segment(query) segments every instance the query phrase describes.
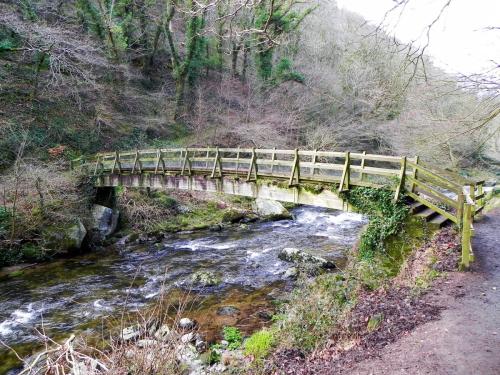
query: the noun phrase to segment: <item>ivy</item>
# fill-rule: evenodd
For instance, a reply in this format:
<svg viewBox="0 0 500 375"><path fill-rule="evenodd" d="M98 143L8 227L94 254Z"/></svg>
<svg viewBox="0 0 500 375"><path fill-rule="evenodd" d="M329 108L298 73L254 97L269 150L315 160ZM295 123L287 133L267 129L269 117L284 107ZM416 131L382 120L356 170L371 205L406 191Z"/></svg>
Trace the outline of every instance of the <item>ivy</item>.
<svg viewBox="0 0 500 375"><path fill-rule="evenodd" d="M376 252L386 251L385 246L385 242L388 237L396 234L401 230L408 215L409 210L401 197L397 202L393 202L394 192L388 189L378 189L362 187L356 187L346 192L342 193L343 198L360 212L368 216L370 221L360 240L359 251L361 257L367 259L371 259Z"/></svg>

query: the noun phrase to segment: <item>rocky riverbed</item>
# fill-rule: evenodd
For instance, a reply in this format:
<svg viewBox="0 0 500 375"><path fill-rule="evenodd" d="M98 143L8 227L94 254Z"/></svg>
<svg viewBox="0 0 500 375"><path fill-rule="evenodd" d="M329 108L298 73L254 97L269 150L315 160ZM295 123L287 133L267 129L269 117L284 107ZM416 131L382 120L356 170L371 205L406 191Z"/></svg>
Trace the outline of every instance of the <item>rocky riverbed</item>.
<svg viewBox="0 0 500 375"><path fill-rule="evenodd" d="M162 290L174 306L188 292L190 297L186 313L187 318L198 320L200 332L208 342L220 337L221 327L229 325L236 326L248 333L268 323L273 313L273 302L293 286L293 279L297 275L293 268L300 272L303 254L288 250L291 259L284 259L283 248L305 250L318 262L319 257L327 261L324 265L341 266L345 251L353 245L367 220L361 215L315 208L299 207L291 211L293 219L243 224L214 232L209 230L169 234L160 239L141 239L128 242L123 241L93 253L36 266L3 277L0 283L0 339L12 346L22 355L29 355L40 348L40 334L34 330L43 326L45 334L54 338L63 338L74 332L84 332L92 335L99 331L103 321L124 311L133 314L152 306ZM0 353L0 375L16 365L17 359L8 351L3 349Z"/></svg>

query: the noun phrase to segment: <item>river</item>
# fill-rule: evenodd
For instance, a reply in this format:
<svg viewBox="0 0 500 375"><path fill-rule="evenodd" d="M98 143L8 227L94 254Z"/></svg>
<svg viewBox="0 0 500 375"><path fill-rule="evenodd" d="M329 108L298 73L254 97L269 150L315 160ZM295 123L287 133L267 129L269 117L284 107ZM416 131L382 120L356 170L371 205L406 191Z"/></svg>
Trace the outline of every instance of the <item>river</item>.
<svg viewBox="0 0 500 375"><path fill-rule="evenodd" d="M283 273L291 265L278 259L279 250L288 247L308 249L315 254L341 263L344 254L355 242L367 220L363 215L310 207L299 207L292 210L294 219L235 226L218 232L202 231L168 234L162 241L142 244L117 245L76 257L54 261L24 270L21 274L0 279L0 339L23 355L27 355L39 349L41 329L48 336L60 339L75 331L95 334L104 318L115 315L122 311L139 311L154 303L161 289L166 288L172 296L180 296L179 291L188 291L198 299L186 315L199 320L202 332L212 340L223 325L236 325L246 333L266 323L266 319L272 312L272 302L294 285L283 279ZM216 287L193 289L189 277L198 269L216 272L223 282ZM8 350L0 348L0 374L5 374L16 365L15 357ZM222 316L217 312L224 306L237 307L235 316Z"/></svg>

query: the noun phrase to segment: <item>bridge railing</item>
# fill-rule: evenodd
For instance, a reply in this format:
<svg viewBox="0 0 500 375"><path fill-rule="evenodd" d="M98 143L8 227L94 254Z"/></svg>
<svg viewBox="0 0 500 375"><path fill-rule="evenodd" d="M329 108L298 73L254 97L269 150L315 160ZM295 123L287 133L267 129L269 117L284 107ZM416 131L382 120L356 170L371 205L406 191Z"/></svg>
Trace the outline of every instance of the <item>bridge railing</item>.
<svg viewBox="0 0 500 375"><path fill-rule="evenodd" d="M86 169L89 174L97 175L106 174L165 174L187 176L200 174L215 178L219 178L225 175L248 181L256 181L260 179L282 180L290 187L305 183L334 184L338 191L348 190L350 186L381 187L392 189L396 201L404 190L407 195L453 222L461 229L463 254L462 263L467 265L472 257L470 237L473 233L472 223L475 215L481 211L484 205L483 181L472 181L446 171L439 171L420 162L418 157L412 158L362 153L309 150L292 150L241 148L167 148L101 153L88 158L80 158L71 162L71 168L79 166Z"/></svg>

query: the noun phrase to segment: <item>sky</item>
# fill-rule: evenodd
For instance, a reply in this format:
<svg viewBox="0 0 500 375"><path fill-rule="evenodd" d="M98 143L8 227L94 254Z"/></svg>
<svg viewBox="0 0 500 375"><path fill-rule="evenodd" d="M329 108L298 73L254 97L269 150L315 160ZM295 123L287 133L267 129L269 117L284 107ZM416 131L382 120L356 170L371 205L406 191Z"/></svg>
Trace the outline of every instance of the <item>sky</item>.
<svg viewBox="0 0 500 375"><path fill-rule="evenodd" d="M483 73L494 66L492 60L500 64L500 0L452 0L430 32L430 42L426 51L436 65L450 73L470 74ZM437 16L444 5L448 0L410 0L400 18L398 12L392 12L384 23L384 28L390 35L394 35L403 42L410 42L416 40L420 46L426 45L426 28ZM386 12L394 6L394 0L336 0L339 7L359 14L372 23L379 25ZM491 26L499 28L498 30L485 30Z"/></svg>

